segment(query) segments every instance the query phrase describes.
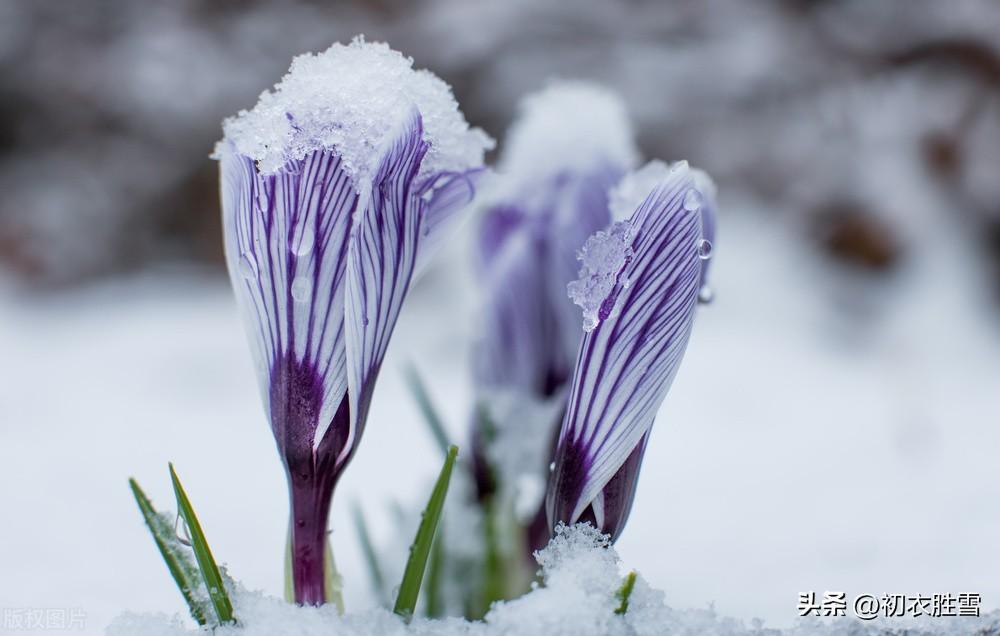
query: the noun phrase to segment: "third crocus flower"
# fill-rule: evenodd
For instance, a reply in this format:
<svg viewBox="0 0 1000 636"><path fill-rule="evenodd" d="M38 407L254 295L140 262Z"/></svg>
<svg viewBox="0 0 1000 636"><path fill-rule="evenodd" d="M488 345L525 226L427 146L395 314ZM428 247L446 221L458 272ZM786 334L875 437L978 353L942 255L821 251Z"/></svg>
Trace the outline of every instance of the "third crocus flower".
<svg viewBox="0 0 1000 636"><path fill-rule="evenodd" d="M304 604L319 604L335 598L328 557L327 520L334 487L356 450L364 430L380 365L412 279L459 211L473 198L475 178L493 141L480 130L468 126L447 85L429 72L412 70L412 61L383 45L358 39L347 45L335 45L322 54L299 56L274 91L263 93L256 107L224 122L225 138L218 145L226 258L232 284L244 317L264 404L287 475L290 500L290 563L294 600Z"/></svg>
<svg viewBox="0 0 1000 636"><path fill-rule="evenodd" d="M648 436L687 347L699 299L708 300L707 265L713 249L714 227L714 188L707 176L682 162L669 166L655 161L627 177L612 191L611 208L616 221L587 240L580 252L582 266L579 279L568 286L569 296L581 307L585 332L579 349L565 416L562 422L546 499L550 527L587 520L614 539L620 535L630 512Z"/></svg>

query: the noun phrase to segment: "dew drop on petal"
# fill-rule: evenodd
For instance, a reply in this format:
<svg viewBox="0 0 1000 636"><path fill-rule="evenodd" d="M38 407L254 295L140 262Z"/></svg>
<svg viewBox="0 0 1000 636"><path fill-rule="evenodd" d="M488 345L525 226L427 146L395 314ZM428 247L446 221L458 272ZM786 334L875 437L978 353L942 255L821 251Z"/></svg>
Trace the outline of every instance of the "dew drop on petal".
<svg viewBox="0 0 1000 636"><path fill-rule="evenodd" d="M192 544L189 529L179 513L175 518L174 530L177 540L183 545L190 547Z"/></svg>
<svg viewBox="0 0 1000 636"><path fill-rule="evenodd" d="M293 251L298 256L304 256L309 254L313 249L315 242L315 235L312 229L305 227L297 243L293 245Z"/></svg>
<svg viewBox="0 0 1000 636"><path fill-rule="evenodd" d="M255 276L255 269L253 264L246 254L242 254L238 263L238 272L246 279L253 279Z"/></svg>
<svg viewBox="0 0 1000 636"><path fill-rule="evenodd" d="M699 291L698 296L698 302L701 304L709 304L713 301L714 297L714 291L709 285L703 285Z"/></svg>
<svg viewBox="0 0 1000 636"><path fill-rule="evenodd" d="M697 251L698 257L702 260L707 260L711 258L712 252L712 243L705 239L700 239L697 244Z"/></svg>
<svg viewBox="0 0 1000 636"><path fill-rule="evenodd" d="M293 299L298 302L303 302L309 299L312 289L312 283L306 276L299 276L294 279L291 285L291 294Z"/></svg>
<svg viewBox="0 0 1000 636"><path fill-rule="evenodd" d="M694 211L700 209L703 201L701 193L695 188L690 188L684 196L683 205L684 209L688 211Z"/></svg>
<svg viewBox="0 0 1000 636"><path fill-rule="evenodd" d="M549 473L554 472L555 468L555 462L551 462L549 466Z"/></svg>

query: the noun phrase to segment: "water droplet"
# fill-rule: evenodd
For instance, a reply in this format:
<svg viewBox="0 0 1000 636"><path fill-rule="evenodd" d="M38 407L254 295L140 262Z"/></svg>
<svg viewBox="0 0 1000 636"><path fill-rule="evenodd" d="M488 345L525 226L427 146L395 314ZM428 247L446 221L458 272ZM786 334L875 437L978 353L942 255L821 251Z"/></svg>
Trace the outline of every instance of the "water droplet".
<svg viewBox="0 0 1000 636"><path fill-rule="evenodd" d="M703 260L707 260L711 258L712 252L712 243L705 239L700 239L697 244L697 253L699 258Z"/></svg>
<svg viewBox="0 0 1000 636"><path fill-rule="evenodd" d="M686 192L683 202L684 209L688 211L694 211L701 208L703 199L701 193L695 188L691 188Z"/></svg>
<svg viewBox="0 0 1000 636"><path fill-rule="evenodd" d="M705 285L701 287L698 293L698 302L701 304L709 304L713 301L714 297L714 291L709 285Z"/></svg>
<svg viewBox="0 0 1000 636"><path fill-rule="evenodd" d="M246 254L242 254L238 263L238 270L245 279L250 279L254 278L256 274L254 265L250 259Z"/></svg>
<svg viewBox="0 0 1000 636"><path fill-rule="evenodd" d="M302 233L300 238L297 244L293 245L293 251L298 256L304 256L309 254L313 249L315 242L315 235L312 229L309 228L305 228Z"/></svg>
<svg viewBox="0 0 1000 636"><path fill-rule="evenodd" d="M554 472L555 468L555 462L551 462L549 466L549 473Z"/></svg>
<svg viewBox="0 0 1000 636"><path fill-rule="evenodd" d="M291 285L291 294L293 299L298 302L303 302L309 299L312 289L312 283L306 276L299 276L294 279Z"/></svg>
<svg viewBox="0 0 1000 636"><path fill-rule="evenodd" d="M179 513L176 515L174 525L175 535L178 541L183 545L190 547L192 544L188 527Z"/></svg>

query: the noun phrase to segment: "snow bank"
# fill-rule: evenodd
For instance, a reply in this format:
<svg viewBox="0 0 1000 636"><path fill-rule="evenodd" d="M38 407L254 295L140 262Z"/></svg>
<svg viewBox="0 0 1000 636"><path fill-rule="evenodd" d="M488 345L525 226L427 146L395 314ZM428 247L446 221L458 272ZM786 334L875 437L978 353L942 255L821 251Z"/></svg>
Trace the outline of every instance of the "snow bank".
<svg viewBox="0 0 1000 636"><path fill-rule="evenodd" d="M232 143L238 152L257 161L261 172L274 173L290 160L300 159L314 150L336 148L355 180L362 180L370 174L381 149L415 106L422 116L425 138L431 146L421 166L421 175L442 171L459 171L482 165L484 152L494 146L493 140L482 130L469 127L448 85L428 70L413 70L413 60L393 50L386 43L368 43L359 35L349 45L335 44L321 54L305 54L294 58L289 71L273 90L262 93L256 106L223 122L225 140ZM225 150L217 147L216 156Z"/></svg>
<svg viewBox="0 0 1000 636"><path fill-rule="evenodd" d="M435 620L417 618L409 625L383 607L341 617L333 606L301 607L237 586L231 593L241 626L217 628L214 633L219 636L277 636L290 633L302 636L391 636L395 635L480 636L506 636L543 634L549 636L660 636L666 634L710 636L739 636L753 634L775 636L860 636L904 632L910 636L968 634L997 628L1000 623L1000 611L979 618L931 619L923 622L878 620L867 623L845 618L803 620L788 630L764 629L762 621L752 621L750 625L717 615L712 609L675 611L664 603L664 593L653 589L638 576L626 614L615 614L619 601L614 594L621 586L623 575L618 555L605 536L586 523L570 527L561 526L548 546L536 554L544 584L536 584L530 593L513 601L495 604L482 623L455 618ZM186 636L205 632L184 627L182 619L161 614L125 614L114 621L107 630L107 636Z"/></svg>

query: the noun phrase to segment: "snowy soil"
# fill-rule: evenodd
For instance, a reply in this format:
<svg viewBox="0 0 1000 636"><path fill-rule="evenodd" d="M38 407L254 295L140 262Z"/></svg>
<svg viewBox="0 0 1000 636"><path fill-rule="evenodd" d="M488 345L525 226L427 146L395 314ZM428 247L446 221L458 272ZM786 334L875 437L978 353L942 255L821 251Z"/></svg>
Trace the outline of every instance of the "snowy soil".
<svg viewBox="0 0 1000 636"><path fill-rule="evenodd" d="M786 230L764 224L761 216L724 217L713 269L716 302L701 313L684 363L654 429L629 526L617 546L626 567L635 569L676 608L714 608L718 615L783 627L794 624L799 593L980 593L987 611L1000 606L1000 469L995 454L1000 445L1000 337L969 254L944 230L933 245L919 246L904 269L884 284L861 283L803 253ZM182 602L145 530L125 480L134 474L160 508L173 508L165 464L174 460L217 556L247 588L280 597L286 520L283 476L260 405L241 325L225 280L172 271L37 300L5 288L0 294L0 509L4 510L0 549L0 608L71 608L85 613L85 633L100 633L122 611L183 613ZM350 503L361 501L381 543L391 532L413 533L413 528L393 528L390 501L420 501L440 459L404 389L399 367L410 358L423 370L456 438L461 440L467 413L466 350L474 319L468 255L458 248L412 292L386 360L365 438L334 499L333 541L349 611L366 612L374 605L350 520Z"/></svg>

